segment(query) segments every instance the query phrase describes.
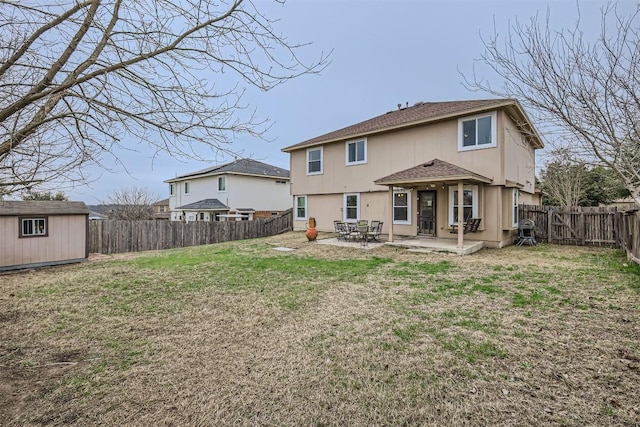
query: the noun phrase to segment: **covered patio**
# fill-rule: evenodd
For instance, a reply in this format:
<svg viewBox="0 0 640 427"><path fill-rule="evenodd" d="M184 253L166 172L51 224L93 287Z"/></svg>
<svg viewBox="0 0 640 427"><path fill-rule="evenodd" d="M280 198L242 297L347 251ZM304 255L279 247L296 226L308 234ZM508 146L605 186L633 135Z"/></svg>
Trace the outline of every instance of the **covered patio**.
<svg viewBox="0 0 640 427"><path fill-rule="evenodd" d="M439 159L432 160L376 180L375 184L388 186L389 190L390 215L388 219L389 226L388 233L388 244L418 249L441 250L459 253L472 253L482 248L483 241L465 240L465 227L456 226L460 224L465 224L465 220L470 219L471 210L465 218L465 186L470 185L482 186L493 182L493 178L486 177ZM395 211L394 194L399 189L428 190L455 186L451 194L458 199L452 200L453 211L450 216L440 210L440 214L433 208L431 220L441 225L446 222L446 227L441 226L439 231L434 224L432 238L424 238L418 235L421 228L421 222L426 220L422 209L429 209L429 204L424 208L419 205L416 220L419 225L416 232L416 236L404 237L396 240L394 233ZM452 234L448 231L453 224L458 235ZM452 238L444 237L450 233ZM474 204L480 204L477 199Z"/></svg>

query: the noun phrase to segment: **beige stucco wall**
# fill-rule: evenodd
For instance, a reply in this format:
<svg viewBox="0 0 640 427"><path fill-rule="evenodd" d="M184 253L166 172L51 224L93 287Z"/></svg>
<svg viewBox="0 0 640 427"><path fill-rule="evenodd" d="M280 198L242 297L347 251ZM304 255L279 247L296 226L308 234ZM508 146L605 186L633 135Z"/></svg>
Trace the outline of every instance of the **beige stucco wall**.
<svg viewBox="0 0 640 427"><path fill-rule="evenodd" d="M86 259L87 225L87 215L61 215L57 216L48 216L48 237L19 237L19 218L15 216L0 216L0 263L0 267L16 266L23 265ZM43 217L39 215L35 217Z"/></svg>
<svg viewBox="0 0 640 427"><path fill-rule="evenodd" d="M504 135L502 147L504 155L504 161L502 161L504 173L504 179L523 185L522 191L528 193L534 193L535 189L535 151L531 145L527 143L522 134L518 129L515 122L504 113L501 113Z"/></svg>
<svg viewBox="0 0 640 427"><path fill-rule="evenodd" d="M342 141L323 145L323 173L318 175L306 175L307 148L290 152L291 188L292 195L307 195L308 216L318 218L318 228L322 231L333 231L333 220L343 220L343 197L345 193L360 193L360 218L371 220L377 219L385 222L383 233L389 233L391 204L388 187L374 185L375 180L436 158L464 168L493 180L490 185L478 185L478 217L483 219L478 233L464 235L467 240L483 240L487 246L501 247L511 243L517 230L512 225L512 188L505 188L506 184L523 186L520 192L520 203L534 203L535 161L534 149L524 141L516 125L505 112L496 112L497 121L496 130L497 143L495 147L458 152L458 119L367 137L367 163L357 165L346 165L346 144L352 140ZM412 189L411 225L394 225L394 235L413 236L417 234L417 199L419 190L437 190L437 237L457 239L449 224L449 186L440 183L433 187ZM306 220L294 221L294 229L304 229Z"/></svg>
<svg viewBox="0 0 640 427"><path fill-rule="evenodd" d="M517 231L514 227L504 227L504 221L510 225L512 220L511 205L505 205L503 211L503 200L511 197L512 189L499 186L479 186L478 191L479 198L478 215L482 220L478 232L465 235L465 239L472 240L483 240L486 246L493 247L501 247L511 243ZM452 229L449 223L449 186L439 186L435 188L428 187L411 190L411 223L407 225L393 224L393 232L395 236L417 236L417 206L418 192L425 190L436 190L437 217L436 221L437 237L456 240L458 235L450 233ZM319 231L329 232L333 231L333 220L343 220L342 206L343 202L343 194L329 194L325 195L307 195L307 220L294 220L294 230L304 230L309 217L315 217ZM360 218L371 221L376 220L384 221L383 234L389 234L391 221L390 214L390 197L388 191L360 193L360 201L361 205Z"/></svg>
<svg viewBox="0 0 640 427"><path fill-rule="evenodd" d="M533 150L514 143L517 131L515 124L502 112L498 116L497 131L497 147L458 152L458 120L456 119L417 128L407 129L379 135L375 135L367 137L367 164L346 166L345 161L347 140L323 145L323 175L306 175L307 149L296 150L290 153L291 187L292 194L323 194L337 192L376 191L384 188L373 184L375 180L391 174L417 165L435 158L446 161L492 179L494 185L505 185L505 179L533 182L534 165ZM523 190L534 192L532 188ZM508 148L502 151L505 144Z"/></svg>

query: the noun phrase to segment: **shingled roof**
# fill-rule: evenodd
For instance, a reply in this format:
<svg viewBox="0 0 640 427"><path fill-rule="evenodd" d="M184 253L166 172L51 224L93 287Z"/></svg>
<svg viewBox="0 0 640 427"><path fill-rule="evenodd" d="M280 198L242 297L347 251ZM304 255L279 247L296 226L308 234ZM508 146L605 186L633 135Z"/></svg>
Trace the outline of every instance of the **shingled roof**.
<svg viewBox="0 0 640 427"><path fill-rule="evenodd" d="M236 174L288 179L289 177L289 171L278 167L251 159L239 159L232 162L211 167L166 180L165 182L172 182L188 178L192 178L209 175Z"/></svg>
<svg viewBox="0 0 640 427"><path fill-rule="evenodd" d="M50 215L89 214L89 210L84 202L70 201L0 201L0 216L35 215Z"/></svg>
<svg viewBox="0 0 640 427"><path fill-rule="evenodd" d="M491 183L494 179L485 177L453 164L437 159L432 160L407 169L403 170L379 179L373 182L379 185L406 185L414 183L434 182L443 181L463 181Z"/></svg>
<svg viewBox="0 0 640 427"><path fill-rule="evenodd" d="M543 147L542 142L518 101L513 99L492 99L488 100L476 100L437 102L418 102L412 106L391 111L373 118L305 141L282 149L285 152L321 144L390 131L463 116L501 108L507 108L517 117L518 121L528 123L529 131L533 134L532 143L539 148Z"/></svg>
<svg viewBox="0 0 640 427"><path fill-rule="evenodd" d="M185 205L174 208L180 210L197 210L201 211L210 210L228 210L229 208L217 199L205 199Z"/></svg>

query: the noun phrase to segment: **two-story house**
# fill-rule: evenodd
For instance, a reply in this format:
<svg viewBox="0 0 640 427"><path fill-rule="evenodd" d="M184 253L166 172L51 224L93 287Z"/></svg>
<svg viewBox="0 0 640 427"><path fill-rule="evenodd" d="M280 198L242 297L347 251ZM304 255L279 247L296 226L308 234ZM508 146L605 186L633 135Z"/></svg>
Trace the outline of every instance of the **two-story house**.
<svg viewBox="0 0 640 427"><path fill-rule="evenodd" d="M282 149L290 155L295 229L303 229L309 217L315 217L320 230L333 230L333 220L352 222L362 219L385 221L383 231L392 241L394 235L411 236L429 236L446 239L466 239L483 241L485 246L500 247L511 243L517 231L519 203L539 204L539 197L535 192L535 150L544 147L541 138L518 101L509 99L443 102L420 102L326 134ZM477 232L463 237L464 229L455 225L473 218L481 220Z"/></svg>
<svg viewBox="0 0 640 427"><path fill-rule="evenodd" d="M156 202L152 204L153 214L153 218L159 220L166 220L170 219L170 204L168 198Z"/></svg>
<svg viewBox="0 0 640 427"><path fill-rule="evenodd" d="M164 181L169 184L169 199L170 219L174 221L188 221L251 220L278 214L292 208L289 184L289 171L281 168L251 159L239 159L232 162L197 171Z"/></svg>

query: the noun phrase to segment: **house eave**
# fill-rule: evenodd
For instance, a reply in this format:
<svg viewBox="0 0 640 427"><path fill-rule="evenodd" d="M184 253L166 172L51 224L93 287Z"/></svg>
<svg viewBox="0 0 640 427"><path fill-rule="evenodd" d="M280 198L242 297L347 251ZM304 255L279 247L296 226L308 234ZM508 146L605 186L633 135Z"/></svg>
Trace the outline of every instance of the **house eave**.
<svg viewBox="0 0 640 427"><path fill-rule="evenodd" d="M493 182L493 179L476 175L460 175L458 176L445 176L425 178L403 179L384 181L374 181L375 185L390 186L395 186L407 188L419 187L426 184L439 183L447 184L460 182L477 184L478 183L489 184Z"/></svg>
<svg viewBox="0 0 640 427"><path fill-rule="evenodd" d="M172 183L184 181L188 181L194 179L200 178L217 176L224 175L234 175L256 177L261 178L265 178L290 181L290 177L286 177L273 175L267 175L253 174L225 171L220 172L213 172L202 174L183 176L170 179L163 181L165 183Z"/></svg>
<svg viewBox="0 0 640 427"><path fill-rule="evenodd" d="M506 101L501 103L489 106L479 107L462 111L439 116L398 125L381 128L373 131L366 132L362 132L350 135L316 141L308 144L297 145L297 144L281 149L281 151L287 153L298 150L330 143L340 142L363 137L390 132L394 131L423 125L463 117L468 115L472 115L488 111L498 110L510 106L515 105L514 101ZM518 109L527 121L529 119L519 107Z"/></svg>

